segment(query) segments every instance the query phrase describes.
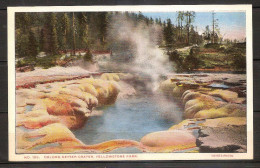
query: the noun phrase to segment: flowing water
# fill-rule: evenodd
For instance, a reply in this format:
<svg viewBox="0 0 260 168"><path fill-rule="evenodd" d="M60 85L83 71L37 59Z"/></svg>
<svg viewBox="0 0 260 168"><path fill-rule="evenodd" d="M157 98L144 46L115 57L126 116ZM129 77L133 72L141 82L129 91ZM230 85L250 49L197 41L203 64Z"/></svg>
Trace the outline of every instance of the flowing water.
<svg viewBox="0 0 260 168"><path fill-rule="evenodd" d="M182 113L182 109L176 104L168 102L164 104L159 103L160 101L160 97L147 96L143 96L139 97L134 97L126 99L121 99L117 100L115 104L98 109L101 110L105 113L101 116L90 117L84 127L80 129L73 131L74 135L80 140L86 144L90 145L99 143L115 139L126 139L140 141L141 138L147 134L152 132L161 131L169 129L172 125L177 124L173 121L176 121L173 116L177 116Z"/></svg>

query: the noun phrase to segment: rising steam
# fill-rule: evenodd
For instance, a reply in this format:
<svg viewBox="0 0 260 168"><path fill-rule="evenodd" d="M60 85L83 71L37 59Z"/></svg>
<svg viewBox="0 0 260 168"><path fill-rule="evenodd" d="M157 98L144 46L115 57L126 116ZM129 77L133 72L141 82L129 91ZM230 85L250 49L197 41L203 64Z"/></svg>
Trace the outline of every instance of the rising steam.
<svg viewBox="0 0 260 168"><path fill-rule="evenodd" d="M124 70L129 72L140 73L150 77L151 81L148 85L149 89L154 90L157 88L160 76L165 75L171 72L171 67L169 63L168 57L163 50L159 48L158 44L162 39L162 27L156 24L149 24L149 27L146 23L134 21L130 19L123 14L117 14L112 17L108 35L109 39L114 41L115 44L125 44L121 46L121 50L126 50L126 48L131 50L133 55L133 60L128 62L124 62L124 68L129 68Z"/></svg>

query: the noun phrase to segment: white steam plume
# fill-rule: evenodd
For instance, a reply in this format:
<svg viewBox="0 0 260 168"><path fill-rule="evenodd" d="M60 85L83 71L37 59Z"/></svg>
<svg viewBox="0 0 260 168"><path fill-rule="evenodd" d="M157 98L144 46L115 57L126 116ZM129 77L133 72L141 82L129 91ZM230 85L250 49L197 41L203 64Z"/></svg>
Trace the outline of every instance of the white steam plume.
<svg viewBox="0 0 260 168"><path fill-rule="evenodd" d="M113 15L111 23L109 27L109 36L111 40L115 41L120 43L120 41L125 43L129 45L134 53L134 59L128 67L130 67L129 71L138 73L142 73L150 77L152 81L148 87L152 90L156 90L161 75L166 75L172 71L171 66L169 62L168 57L163 50L159 48L158 43L162 38L162 27L158 25L154 24L147 25L146 23L142 22L135 22L122 14L116 14L118 15Z"/></svg>

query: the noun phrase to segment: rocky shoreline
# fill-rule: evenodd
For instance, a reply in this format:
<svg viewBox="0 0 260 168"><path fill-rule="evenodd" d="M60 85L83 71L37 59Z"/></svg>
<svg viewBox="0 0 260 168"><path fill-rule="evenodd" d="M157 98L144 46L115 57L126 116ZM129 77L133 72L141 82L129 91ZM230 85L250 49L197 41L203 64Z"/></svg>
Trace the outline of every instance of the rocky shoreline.
<svg viewBox="0 0 260 168"><path fill-rule="evenodd" d="M246 152L246 143L247 145L246 136L247 138L246 129L246 75L238 74L178 74L176 75L169 76L167 80L161 83L160 90L169 96L181 102L184 107L184 121L177 125L173 126L170 130L175 129L190 129L197 130L196 146L199 148L199 152L204 152L208 153L215 152L229 153L236 152ZM193 124L193 129L188 127ZM202 123L195 123L199 121Z"/></svg>
<svg viewBox="0 0 260 168"><path fill-rule="evenodd" d="M127 82L135 77L131 74L117 73L105 73L94 77L90 76L83 76L45 82L39 82L29 89L26 87L17 87L16 94L16 153L104 153L119 148L135 147L144 152L173 152L189 150L185 152L246 152L246 92L245 75L227 74L205 74L201 75L197 74L177 74L169 75L166 80L161 83L157 92L162 93L174 101L178 101L183 104L184 110L183 116L185 120L178 124L173 126L168 130L150 133L144 136L140 141L126 140L118 139L104 142L94 145L83 144L70 130L81 128L86 122L88 118L94 115L102 115L95 111L95 107L112 104L119 98L123 99L136 94L136 89ZM26 82L24 86L29 86Z"/></svg>

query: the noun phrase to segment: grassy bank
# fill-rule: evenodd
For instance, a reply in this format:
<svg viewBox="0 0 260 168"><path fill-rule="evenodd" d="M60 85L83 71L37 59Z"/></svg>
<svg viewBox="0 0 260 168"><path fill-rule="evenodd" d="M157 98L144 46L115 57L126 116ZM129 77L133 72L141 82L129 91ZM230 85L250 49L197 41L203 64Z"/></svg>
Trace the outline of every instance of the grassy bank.
<svg viewBox="0 0 260 168"><path fill-rule="evenodd" d="M208 44L199 46L187 47L182 49L178 49L168 53L169 57L169 60L173 62L175 67L178 72L193 71L213 70L220 71L245 71L246 67L246 43L236 43L232 44Z"/></svg>
<svg viewBox="0 0 260 168"><path fill-rule="evenodd" d="M32 68L36 67L40 67L45 69L59 65L60 66L66 66L67 63L71 61L83 58L85 56L71 56L67 57L64 55L46 55L48 56L36 58L28 57L23 58L19 59L16 63L16 68L24 67L29 66Z"/></svg>

